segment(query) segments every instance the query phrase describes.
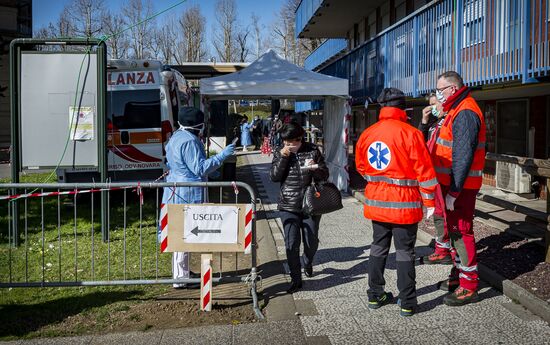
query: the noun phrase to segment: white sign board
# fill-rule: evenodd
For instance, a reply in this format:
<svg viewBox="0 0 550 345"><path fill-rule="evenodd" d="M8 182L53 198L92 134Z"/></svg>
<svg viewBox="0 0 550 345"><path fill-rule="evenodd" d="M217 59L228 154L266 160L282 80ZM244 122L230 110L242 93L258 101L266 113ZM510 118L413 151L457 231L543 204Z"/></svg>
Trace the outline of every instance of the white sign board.
<svg viewBox="0 0 550 345"><path fill-rule="evenodd" d="M239 210L237 206L201 205L194 206L189 204L184 210L184 233L183 238L186 243L237 244Z"/></svg>
<svg viewBox="0 0 550 345"><path fill-rule="evenodd" d="M94 116L93 107L82 107L81 106L79 110L78 107L70 106L69 109L69 123L71 134L71 140L93 140L94 136Z"/></svg>

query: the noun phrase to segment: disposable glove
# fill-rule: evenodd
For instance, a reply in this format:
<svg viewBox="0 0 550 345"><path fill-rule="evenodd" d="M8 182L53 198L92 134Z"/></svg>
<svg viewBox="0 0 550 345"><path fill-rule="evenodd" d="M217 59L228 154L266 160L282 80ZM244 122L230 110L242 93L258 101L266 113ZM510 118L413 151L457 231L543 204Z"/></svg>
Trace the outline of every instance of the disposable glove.
<svg viewBox="0 0 550 345"><path fill-rule="evenodd" d="M432 217L435 211L435 208L433 207L427 207L423 206L423 211L425 219L428 219Z"/></svg>
<svg viewBox="0 0 550 345"><path fill-rule="evenodd" d="M234 154L235 150L235 145L233 144L229 144L231 145L227 145L224 149L220 154L220 155L222 159L223 160L227 159L230 156Z"/></svg>
<svg viewBox="0 0 550 345"><path fill-rule="evenodd" d="M446 208L451 211L454 211L454 204L456 200L456 198L449 194L447 194L445 198L445 200Z"/></svg>

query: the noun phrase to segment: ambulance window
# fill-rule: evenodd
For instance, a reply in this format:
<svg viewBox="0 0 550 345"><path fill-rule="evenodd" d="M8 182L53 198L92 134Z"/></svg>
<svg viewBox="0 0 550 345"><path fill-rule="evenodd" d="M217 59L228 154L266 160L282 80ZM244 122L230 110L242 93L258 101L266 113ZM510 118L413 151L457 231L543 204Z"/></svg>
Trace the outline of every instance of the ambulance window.
<svg viewBox="0 0 550 345"><path fill-rule="evenodd" d="M159 89L152 89L150 90L136 90L112 91L108 93L108 98L107 107L109 117L112 121L115 127L121 129L161 128L161 111Z"/></svg>

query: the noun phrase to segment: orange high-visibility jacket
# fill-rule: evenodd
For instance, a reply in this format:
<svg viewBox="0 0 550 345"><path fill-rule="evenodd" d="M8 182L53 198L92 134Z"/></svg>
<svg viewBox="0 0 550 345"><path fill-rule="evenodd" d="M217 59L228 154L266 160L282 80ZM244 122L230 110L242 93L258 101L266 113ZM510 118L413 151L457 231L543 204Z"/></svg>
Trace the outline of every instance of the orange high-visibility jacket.
<svg viewBox="0 0 550 345"><path fill-rule="evenodd" d="M418 222L423 218L422 206L435 207L434 199L437 181L433 166L421 132L407 123L407 117L405 111L391 107L383 107L380 112L379 122L369 127L362 133L356 146L356 169L366 180L364 214L366 218L382 222L398 224L413 224Z"/></svg>
<svg viewBox="0 0 550 345"><path fill-rule="evenodd" d="M478 135L478 144L474 154L470 170L462 188L467 189L479 189L482 184L482 175L485 162L485 154L486 128L484 118L480 109L475 100L471 96L467 96L456 108L450 110L444 123L440 129L439 135L436 141L436 146L432 156L436 172L437 178L440 184L447 186L451 186L452 160L453 132L452 131L453 122L459 113L464 110L469 110L475 113L480 119L480 129Z"/></svg>

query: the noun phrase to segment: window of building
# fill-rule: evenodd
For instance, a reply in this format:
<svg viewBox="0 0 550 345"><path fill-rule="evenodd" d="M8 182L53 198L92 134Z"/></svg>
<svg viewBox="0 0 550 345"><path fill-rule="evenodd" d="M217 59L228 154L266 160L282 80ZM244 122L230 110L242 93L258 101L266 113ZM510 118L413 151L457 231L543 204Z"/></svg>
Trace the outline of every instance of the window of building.
<svg viewBox="0 0 550 345"><path fill-rule="evenodd" d="M406 0L395 0L395 21L397 22L402 19L407 15L406 8Z"/></svg>
<svg viewBox="0 0 550 345"><path fill-rule="evenodd" d="M390 4L391 3L387 2L380 7L380 12L381 28L382 32L384 30L390 26Z"/></svg>
<svg viewBox="0 0 550 345"><path fill-rule="evenodd" d="M502 53L512 51L521 47L521 37L522 7L520 0L511 0L507 1L500 1L496 3L496 26L498 29L496 33L496 42L497 52Z"/></svg>
<svg viewBox="0 0 550 345"><path fill-rule="evenodd" d="M369 15L367 19L367 23L368 29L367 35L368 39L374 38L376 36L377 32L376 28L377 26L377 24L376 11L375 11Z"/></svg>
<svg viewBox="0 0 550 345"><path fill-rule="evenodd" d="M497 153L521 156L526 156L527 152L528 111L528 100L509 100L505 101L497 101Z"/></svg>
<svg viewBox="0 0 550 345"><path fill-rule="evenodd" d="M464 7L464 16L463 21L464 25L463 38L463 47L467 47L473 45L481 43L485 40L485 36L486 0L465 0Z"/></svg>

